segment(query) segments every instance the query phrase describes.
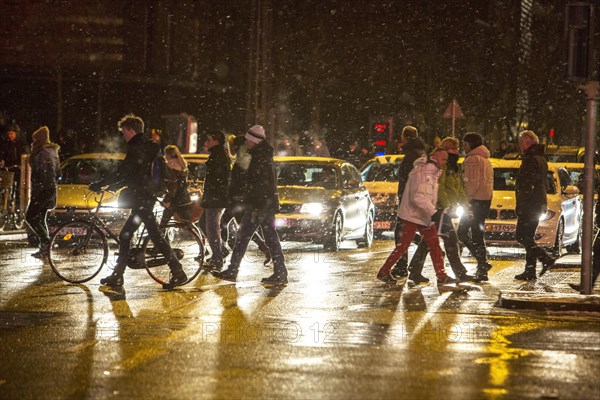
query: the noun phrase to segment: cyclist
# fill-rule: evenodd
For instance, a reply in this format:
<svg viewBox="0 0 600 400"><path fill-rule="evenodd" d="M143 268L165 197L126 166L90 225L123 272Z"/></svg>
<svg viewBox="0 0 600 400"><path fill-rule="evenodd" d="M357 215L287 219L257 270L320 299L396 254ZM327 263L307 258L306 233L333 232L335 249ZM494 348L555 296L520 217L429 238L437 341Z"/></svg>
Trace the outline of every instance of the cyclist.
<svg viewBox="0 0 600 400"><path fill-rule="evenodd" d="M160 224L161 228L166 226L175 213L181 219L187 221L191 221L192 217L192 202L188 190L187 180L188 176L188 166L186 161L181 154L177 146L171 144L165 148L165 155L168 184L166 193L163 200L164 209Z"/></svg>
<svg viewBox="0 0 600 400"><path fill-rule="evenodd" d="M143 222L150 238L158 249L165 257L171 270L171 277L168 283L162 284L166 290L187 283L187 277L179 261L161 232L153 212L156 199L153 194L148 192L146 185L150 179L152 164L160 151L159 145L153 142L143 134L144 128L144 123L142 119L132 114L123 117L118 123L118 128L126 143L126 155L118 170L117 174L113 176L105 176L101 180L90 185L92 191L99 191L108 184L110 189L115 190L127 186L120 195L120 199L127 203L127 208L131 207L131 212L119 235L119 253L113 273L100 280L101 284L115 287L123 285L123 276L128 260L131 240L134 233Z"/></svg>

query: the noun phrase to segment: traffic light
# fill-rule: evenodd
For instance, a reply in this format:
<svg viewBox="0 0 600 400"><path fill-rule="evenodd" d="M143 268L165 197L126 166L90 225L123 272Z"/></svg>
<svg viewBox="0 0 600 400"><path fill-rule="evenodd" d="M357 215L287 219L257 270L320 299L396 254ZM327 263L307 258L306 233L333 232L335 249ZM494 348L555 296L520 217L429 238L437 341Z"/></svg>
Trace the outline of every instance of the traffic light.
<svg viewBox="0 0 600 400"><path fill-rule="evenodd" d="M370 125L370 138L373 143L375 147L375 151L376 155L384 155L392 137L392 121L390 117L385 119L372 119Z"/></svg>
<svg viewBox="0 0 600 400"><path fill-rule="evenodd" d="M567 81L580 83L585 82L592 78L594 69L593 64L593 45L595 18L595 9L592 3L578 2L566 4L565 17L565 29L564 33L565 51L565 60L564 77Z"/></svg>

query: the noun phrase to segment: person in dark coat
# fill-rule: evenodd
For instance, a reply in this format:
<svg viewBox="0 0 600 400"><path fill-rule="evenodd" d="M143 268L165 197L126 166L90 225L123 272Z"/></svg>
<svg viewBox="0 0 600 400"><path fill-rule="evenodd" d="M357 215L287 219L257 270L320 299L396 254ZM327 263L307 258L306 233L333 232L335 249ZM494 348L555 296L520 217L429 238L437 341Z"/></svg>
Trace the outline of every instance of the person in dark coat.
<svg viewBox="0 0 600 400"><path fill-rule="evenodd" d="M206 172L202 199L201 204L204 210L200 218L199 225L207 238L212 252L212 257L203 265L207 268L221 270L223 266L223 254L220 225L223 214L227 206L228 196L228 186L230 170L230 158L225 148L225 134L220 131L212 131L207 134L205 146L209 153L209 157L206 163Z"/></svg>
<svg viewBox="0 0 600 400"><path fill-rule="evenodd" d="M159 145L151 141L149 137L144 134L144 123L142 119L129 113L118 122L118 127L126 143L126 154L124 159L115 175L107 176L89 186L92 191L98 192L105 186L109 185L109 189L116 190L127 186L121 193L119 199L120 206L124 208L131 208L131 212L123 226L119 235L119 254L112 274L100 280L101 284L115 287L122 286L124 281L123 277L129 258L131 240L135 232L143 222L150 238L155 246L166 259L171 271L171 277L168 283L163 284L163 288L168 289L187 283L188 279L179 261L161 231L155 217L153 211L156 200L155 196L147 190L147 185L151 178L151 171L153 162L160 152Z"/></svg>
<svg viewBox="0 0 600 400"><path fill-rule="evenodd" d="M48 258L48 246L50 241L46 219L48 210L52 209L56 207L57 194L57 182L60 175L60 162L58 153L59 145L50 142L50 133L48 127L42 126L33 133L32 153L29 159L29 163L31 167L31 196L25 219L34 233L37 237L39 241L39 251L31 255L36 258L43 259Z"/></svg>
<svg viewBox="0 0 600 400"><path fill-rule="evenodd" d="M233 217L238 225L241 221L244 211L247 207L245 200L245 194L248 189L247 172L251 161L251 157L245 145L245 136L238 136L233 140L232 147L233 154L237 157L231 171L228 189L228 206L222 220L229 220ZM257 244L260 251L264 253L265 257L263 264L266 265L270 263L271 259L270 250L261 236L256 233L252 236L252 241ZM259 226L258 230L262 232Z"/></svg>
<svg viewBox="0 0 600 400"><path fill-rule="evenodd" d="M164 227L175 214L181 219L187 221L191 221L192 215L191 207L192 203L188 190L187 177L188 179L188 166L186 161L181 154L176 145L170 145L165 148L166 171L168 184L167 185L167 190L162 202L165 208L160 223L160 228Z"/></svg>
<svg viewBox="0 0 600 400"><path fill-rule="evenodd" d="M399 167L397 196L399 205L401 203L404 190L415 161L426 154L426 145L419 137L417 128L408 125L403 128L401 136L402 146L402 152L404 155ZM405 252L398 260L398 261L391 271L392 277L401 278L408 276L408 256ZM398 246L401 241L402 223L402 219L397 217L394 233L395 242ZM419 283L428 281L420 273L415 279ZM420 236L416 235L414 241L420 243Z"/></svg>
<svg viewBox="0 0 600 400"><path fill-rule="evenodd" d="M519 133L519 144L522 155L522 159L516 182L516 212L517 216L516 239L526 250L526 263L524 272L515 276L516 280L536 280L536 264L538 259L543 262L540 277L555 264L555 258L550 255L541 247L536 244L534 236L540 219L547 211L547 173L548 169L547 162L544 156L544 145L539 143L537 135L530 130Z"/></svg>
<svg viewBox="0 0 600 400"><path fill-rule="evenodd" d="M24 149L24 144L20 139L16 129L9 129L6 134L6 140L3 140L0 146L0 167L4 167L6 170L14 173L13 182L15 204L19 207L20 201L20 185L21 159Z"/></svg>
<svg viewBox="0 0 600 400"><path fill-rule="evenodd" d="M275 167L273 163L273 149L265 139L266 135L262 126L256 125L249 129L245 136L245 144L252 158L247 173L247 179L248 185L242 200L248 206L244 209L229 267L222 272L212 271L213 275L218 278L232 281L236 280L240 264L245 253L250 239L258 227L262 228L265 241L271 252L274 265L274 273L270 276L261 280L263 284L283 284L287 283L288 274L279 238L275 229L275 214L279 209L279 199L277 189L277 181Z"/></svg>

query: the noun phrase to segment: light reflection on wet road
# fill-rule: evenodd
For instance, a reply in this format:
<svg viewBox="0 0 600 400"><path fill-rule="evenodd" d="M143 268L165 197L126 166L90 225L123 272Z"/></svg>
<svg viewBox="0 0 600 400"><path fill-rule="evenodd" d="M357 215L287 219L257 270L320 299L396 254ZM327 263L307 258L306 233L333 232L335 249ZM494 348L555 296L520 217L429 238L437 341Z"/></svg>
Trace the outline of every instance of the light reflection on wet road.
<svg viewBox="0 0 600 400"><path fill-rule="evenodd" d="M262 265L260 255L251 251L236 284L220 282L207 273L180 290L165 292L142 271L127 270L124 291L116 292L99 286L99 277L86 285L69 285L57 280L48 266L26 256L21 249L2 248L2 274L0 278L0 398L299 398L303 399L394 398L600 398L600 350L599 315L590 314L553 314L509 311L495 307L499 289L517 289L512 277L521 268L522 260L507 255L494 257L490 284L477 286L465 293L439 293L433 285L412 288L384 285L373 278L391 249L392 241L376 241L370 250L349 247L338 253L326 253L319 247L296 243L285 243L291 283L282 288L265 288L257 282L271 272ZM433 280L432 266L428 262L424 273ZM537 290L544 290L544 280L531 284Z"/></svg>

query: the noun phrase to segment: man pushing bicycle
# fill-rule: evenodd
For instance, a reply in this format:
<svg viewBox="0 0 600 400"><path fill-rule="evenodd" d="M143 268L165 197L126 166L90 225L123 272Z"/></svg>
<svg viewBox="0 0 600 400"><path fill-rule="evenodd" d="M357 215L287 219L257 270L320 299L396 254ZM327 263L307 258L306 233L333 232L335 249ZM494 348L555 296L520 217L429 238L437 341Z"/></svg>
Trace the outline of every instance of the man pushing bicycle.
<svg viewBox="0 0 600 400"><path fill-rule="evenodd" d="M160 152L160 147L143 134L144 130L144 123L142 119L132 114L123 117L117 125L126 143L126 155L115 176L105 176L100 180L89 185L90 190L96 192L101 191L103 187L108 186L110 190L117 190L126 186L119 198L120 205L131 209L131 213L123 226L119 235L119 254L112 274L100 280L101 284L113 287L123 286L123 276L128 260L131 240L135 232L143 222L154 245L168 261L168 265L171 271L171 276L168 283L163 284L163 288L168 289L185 284L188 280L180 262L160 230L153 211L156 200L155 196L147 190L147 186L150 181L153 162Z"/></svg>

